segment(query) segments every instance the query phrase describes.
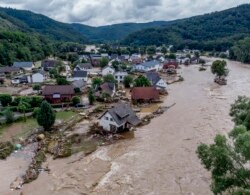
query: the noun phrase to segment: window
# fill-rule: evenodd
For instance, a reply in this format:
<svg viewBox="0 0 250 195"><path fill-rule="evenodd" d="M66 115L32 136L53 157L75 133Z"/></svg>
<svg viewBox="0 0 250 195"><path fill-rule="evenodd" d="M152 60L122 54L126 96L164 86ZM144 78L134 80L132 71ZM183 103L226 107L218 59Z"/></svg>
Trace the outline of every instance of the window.
<svg viewBox="0 0 250 195"><path fill-rule="evenodd" d="M113 121L112 117L111 119L110 117L110 121Z"/></svg>
<svg viewBox="0 0 250 195"><path fill-rule="evenodd" d="M107 117L105 117L105 120L109 120L109 118Z"/></svg>

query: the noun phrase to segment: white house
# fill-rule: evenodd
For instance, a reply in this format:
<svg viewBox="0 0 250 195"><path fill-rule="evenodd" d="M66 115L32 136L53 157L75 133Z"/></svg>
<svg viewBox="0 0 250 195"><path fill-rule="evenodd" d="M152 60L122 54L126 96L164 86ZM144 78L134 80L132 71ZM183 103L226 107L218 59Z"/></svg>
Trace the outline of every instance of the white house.
<svg viewBox="0 0 250 195"><path fill-rule="evenodd" d="M154 61L150 61L139 64L134 65L133 68L134 71L143 72L156 71L160 71L162 68L162 66L159 61L153 60Z"/></svg>
<svg viewBox="0 0 250 195"><path fill-rule="evenodd" d="M28 82L29 83L43 83L46 79L45 72L41 71L36 73L35 73L27 76Z"/></svg>
<svg viewBox="0 0 250 195"><path fill-rule="evenodd" d="M154 72L148 72L146 75L146 76L151 83L156 89L161 90L166 90L167 86L167 85L166 81L165 81L160 77L158 73Z"/></svg>
<svg viewBox="0 0 250 195"><path fill-rule="evenodd" d="M127 72L123 72L119 71L114 74L115 79L118 83L122 83L124 80L124 78L129 74Z"/></svg>
<svg viewBox="0 0 250 195"><path fill-rule="evenodd" d="M132 127L137 125L141 122L132 109L128 104L123 103L119 103L112 108L106 111L99 119L99 126L101 126L104 130L116 133L121 131L128 130Z"/></svg>
<svg viewBox="0 0 250 195"><path fill-rule="evenodd" d="M113 67L107 66L106 67L102 69L102 76L106 76L106 75L110 74L114 75L115 71L115 69L111 68Z"/></svg>

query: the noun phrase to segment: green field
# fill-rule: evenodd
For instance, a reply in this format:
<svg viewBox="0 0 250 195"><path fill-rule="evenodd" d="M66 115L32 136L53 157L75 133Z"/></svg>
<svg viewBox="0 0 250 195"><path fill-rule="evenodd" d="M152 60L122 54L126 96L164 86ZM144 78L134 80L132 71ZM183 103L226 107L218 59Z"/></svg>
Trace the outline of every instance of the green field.
<svg viewBox="0 0 250 195"><path fill-rule="evenodd" d="M4 125L0 126L0 140L2 141L6 141L14 139L21 138L25 139L28 135L29 136L32 131L33 130L39 127L36 120L34 118L30 118L25 121L27 122L22 121L16 122L12 124L8 125ZM56 115L56 120L59 120L63 122L70 120L72 117L76 116L76 113L71 111L66 112L66 111L62 112L57 112Z"/></svg>

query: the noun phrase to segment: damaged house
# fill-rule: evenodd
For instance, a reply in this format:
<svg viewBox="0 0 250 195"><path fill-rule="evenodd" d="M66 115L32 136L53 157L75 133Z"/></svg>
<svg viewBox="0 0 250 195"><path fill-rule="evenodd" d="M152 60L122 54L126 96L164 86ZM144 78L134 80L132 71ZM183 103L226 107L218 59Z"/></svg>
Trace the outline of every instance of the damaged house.
<svg viewBox="0 0 250 195"><path fill-rule="evenodd" d="M99 124L104 130L109 131L115 133L124 131L129 130L133 127L137 126L141 122L139 118L137 117L135 113L129 105L125 103L119 103L112 108L106 111L99 119Z"/></svg>

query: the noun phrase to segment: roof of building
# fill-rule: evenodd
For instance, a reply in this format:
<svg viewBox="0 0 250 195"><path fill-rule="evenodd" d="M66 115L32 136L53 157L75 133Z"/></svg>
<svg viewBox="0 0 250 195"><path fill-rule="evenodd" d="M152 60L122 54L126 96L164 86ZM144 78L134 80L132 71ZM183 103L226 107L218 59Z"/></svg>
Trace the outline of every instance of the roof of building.
<svg viewBox="0 0 250 195"><path fill-rule="evenodd" d="M152 85L155 86L161 79L161 78L157 72L149 72L146 74L146 78L147 77L150 82L151 80Z"/></svg>
<svg viewBox="0 0 250 195"><path fill-rule="evenodd" d="M82 80L77 80L72 83L72 84L74 88L80 88L80 89L86 86L86 82L85 82Z"/></svg>
<svg viewBox="0 0 250 195"><path fill-rule="evenodd" d="M128 123L134 126L138 125L141 121L140 120L136 115L135 113L129 105L125 103L118 103L112 108L105 112L101 117L105 115L107 112L111 115L115 122L119 125L121 125L125 123Z"/></svg>
<svg viewBox="0 0 250 195"><path fill-rule="evenodd" d="M44 76L46 75L46 72L42 70L38 70L40 71L33 73L33 75L36 74L40 74Z"/></svg>
<svg viewBox="0 0 250 195"><path fill-rule="evenodd" d="M101 90L101 91L109 94L110 95L114 94L113 93L114 88L115 90L115 84L113 83L106 82L104 83L103 84L99 86L99 90Z"/></svg>
<svg viewBox="0 0 250 195"><path fill-rule="evenodd" d="M6 73L19 72L20 70L21 69L17 67L13 67L7 66L5 67L0 67L0 73Z"/></svg>
<svg viewBox="0 0 250 195"><path fill-rule="evenodd" d="M41 67L42 66L44 68L51 68L55 66L57 62L56 60L52 60L46 59L48 60L43 60L42 63Z"/></svg>
<svg viewBox="0 0 250 195"><path fill-rule="evenodd" d="M87 71L74 71L73 76L75 78L83 78L87 77Z"/></svg>
<svg viewBox="0 0 250 195"><path fill-rule="evenodd" d="M14 62L13 65L13 67L22 68L32 68L33 64L33 62Z"/></svg>
<svg viewBox="0 0 250 195"><path fill-rule="evenodd" d="M148 68L154 67L159 64L159 62L155 60L151 60L153 61L149 61L139 64L137 64Z"/></svg>
<svg viewBox="0 0 250 195"><path fill-rule="evenodd" d="M52 95L56 93L58 93L62 95L73 95L74 93L74 87L71 85L49 85L45 86L42 92L42 95Z"/></svg>
<svg viewBox="0 0 250 195"><path fill-rule="evenodd" d="M126 75L124 76L128 75L128 73L124 71L119 71L114 73L116 74L114 75Z"/></svg>
<svg viewBox="0 0 250 195"><path fill-rule="evenodd" d="M80 69L78 70L83 69L91 69L94 67L90 64L92 63L83 63L79 64L76 66L76 70L79 66Z"/></svg>
<svg viewBox="0 0 250 195"><path fill-rule="evenodd" d="M132 100L146 100L159 99L159 91L154 87L136 87L134 88L133 88L131 92L131 96Z"/></svg>
<svg viewBox="0 0 250 195"><path fill-rule="evenodd" d="M102 70L102 71L108 68L113 70L114 72L115 70L113 67L109 66L105 66Z"/></svg>

